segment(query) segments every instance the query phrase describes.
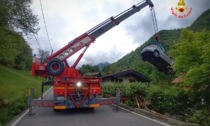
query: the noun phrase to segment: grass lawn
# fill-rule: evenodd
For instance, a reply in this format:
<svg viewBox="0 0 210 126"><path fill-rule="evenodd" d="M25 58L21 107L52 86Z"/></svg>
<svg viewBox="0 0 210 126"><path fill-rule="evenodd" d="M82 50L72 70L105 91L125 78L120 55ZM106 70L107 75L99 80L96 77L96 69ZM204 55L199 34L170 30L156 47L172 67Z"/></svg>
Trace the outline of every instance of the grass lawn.
<svg viewBox="0 0 210 126"><path fill-rule="evenodd" d="M41 83L43 80L42 78L36 77L31 76L30 71L25 71L17 70L0 65L0 126L4 125L7 122L13 117L18 114L27 107L27 105L29 90L32 87L36 88L35 89L35 97L39 97L41 85Z"/></svg>

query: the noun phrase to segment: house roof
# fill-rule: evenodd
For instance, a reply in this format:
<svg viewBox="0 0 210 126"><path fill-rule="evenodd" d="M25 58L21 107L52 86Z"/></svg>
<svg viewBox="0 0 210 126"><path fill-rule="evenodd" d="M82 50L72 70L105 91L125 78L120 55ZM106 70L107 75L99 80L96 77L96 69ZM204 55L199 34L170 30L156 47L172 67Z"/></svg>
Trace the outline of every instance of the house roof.
<svg viewBox="0 0 210 126"><path fill-rule="evenodd" d="M180 73L178 77L174 79L171 83L175 84L179 83L181 83L185 80L184 79L185 74L184 73Z"/></svg>
<svg viewBox="0 0 210 126"><path fill-rule="evenodd" d="M111 78L116 78L126 76L130 76L128 75L133 76L139 81L144 82L150 82L150 79L146 77L146 76L138 72L131 69L130 69L120 72L108 75L102 77L102 79Z"/></svg>
<svg viewBox="0 0 210 126"><path fill-rule="evenodd" d="M175 84L180 83L184 82L183 81L183 79L180 75L179 77L175 78L171 83Z"/></svg>

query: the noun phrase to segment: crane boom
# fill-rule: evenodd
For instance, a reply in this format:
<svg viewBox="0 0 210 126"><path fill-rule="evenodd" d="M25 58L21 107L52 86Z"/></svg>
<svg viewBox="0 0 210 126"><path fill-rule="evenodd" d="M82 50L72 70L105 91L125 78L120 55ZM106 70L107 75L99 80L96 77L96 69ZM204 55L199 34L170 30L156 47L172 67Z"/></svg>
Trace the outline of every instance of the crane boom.
<svg viewBox="0 0 210 126"><path fill-rule="evenodd" d="M138 12L143 8L148 5L151 7L153 7L154 6L152 2L150 0L146 0L141 2L136 5L134 5L130 8L121 13L114 17L112 17L108 19L98 26L97 26L92 29L88 31L88 34L94 37L95 38L96 38L103 34L112 28L117 25L121 22L137 12Z"/></svg>
<svg viewBox="0 0 210 126"><path fill-rule="evenodd" d="M49 69L52 69L52 65L51 64L62 64L56 62L63 62L65 63L64 67L69 67L69 66L66 60L74 54L84 48L84 50L79 56L72 66L70 67L72 68L76 68L76 67L83 55L87 49L91 44L91 43L95 41L95 39L99 37L103 34L108 31L112 28L120 23L137 12L141 11L140 10L148 5L149 7L153 8L154 4L150 1L152 0L143 0L143 1L135 5L121 13L113 17L111 17L97 25L91 29L71 41L65 46L50 56L48 57L46 61L40 64L33 63L32 66L32 75L39 75L44 77L45 76L49 75ZM55 59L57 59L54 63L50 62ZM51 66L49 66L50 63Z"/></svg>
<svg viewBox="0 0 210 126"><path fill-rule="evenodd" d="M91 29L86 32L80 36L69 42L69 44L68 44L53 54L49 57L48 56L48 60L50 60L54 58L57 58L64 61L65 60L80 50L84 47L88 46L97 38L103 34L108 31L112 28L117 25L121 22L129 17L139 11L143 8L148 5L151 7L153 7L154 6L152 2L149 0L145 0L135 5L125 11L114 17L109 18Z"/></svg>

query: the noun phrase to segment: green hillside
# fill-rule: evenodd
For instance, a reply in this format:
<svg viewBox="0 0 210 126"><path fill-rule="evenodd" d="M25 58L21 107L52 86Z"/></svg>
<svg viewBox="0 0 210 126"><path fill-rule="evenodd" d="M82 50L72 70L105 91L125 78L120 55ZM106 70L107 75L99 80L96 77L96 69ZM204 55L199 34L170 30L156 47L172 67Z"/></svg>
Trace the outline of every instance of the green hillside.
<svg viewBox="0 0 210 126"><path fill-rule="evenodd" d="M35 89L35 94L37 98L39 93L40 95L40 89L41 79L36 77L32 77L30 73L30 71L17 70L13 69L0 65L0 110L0 126L4 123L11 119L14 115L16 115L26 108L27 104L28 97L28 92L31 87L34 87Z"/></svg>
<svg viewBox="0 0 210 126"><path fill-rule="evenodd" d="M206 11L202 14L201 13L201 17L200 15L195 22L188 28L195 31L204 30L202 29L209 30L210 28L210 9Z"/></svg>
<svg viewBox="0 0 210 126"><path fill-rule="evenodd" d="M130 53L126 55L122 58L116 62L106 67L103 71L103 73L107 73L112 72L112 73L121 71L130 68L142 73L146 75L151 79L153 83L157 83L160 80L166 80L167 76L163 74L158 72L156 68L147 62L143 62L141 59L140 54L142 49L149 45L154 43L155 40L153 35L151 38L142 45L135 50ZM168 55L169 53L169 52L173 47L175 43L179 40L181 31L183 29L176 29L172 30L162 30L157 33L161 36L161 41L167 53ZM209 9L200 16L188 29L196 31L200 31L204 29L206 30L210 30L210 9ZM117 67L120 66L122 67ZM168 78L167 81L168 83Z"/></svg>
<svg viewBox="0 0 210 126"><path fill-rule="evenodd" d="M155 67L147 62L144 62L141 60L140 53L143 48L149 45L154 43L154 36L153 36L141 46L135 50L125 56L121 59L114 63L104 68L104 73L121 71L129 68L135 70L148 76L152 80L152 84L148 89L148 93L145 93L145 99L149 100L151 104L152 109L158 112L167 113L171 115L177 114L183 117L184 121L191 122L199 124L203 126L209 126L210 116L210 10L207 10L188 28L172 30L163 30L158 33L161 37L161 42L165 48L166 52L174 61L173 69L175 74L171 75L166 75L157 71ZM171 83L173 79L177 80L176 83ZM111 90L110 88L114 87L114 85L110 85L109 90ZM144 88L140 93L147 91ZM138 88L136 87L131 90L138 90ZM153 86L157 86L155 90L153 90ZM134 96L139 95L137 92ZM119 84L115 85L119 87ZM135 101L132 103L135 104Z"/></svg>

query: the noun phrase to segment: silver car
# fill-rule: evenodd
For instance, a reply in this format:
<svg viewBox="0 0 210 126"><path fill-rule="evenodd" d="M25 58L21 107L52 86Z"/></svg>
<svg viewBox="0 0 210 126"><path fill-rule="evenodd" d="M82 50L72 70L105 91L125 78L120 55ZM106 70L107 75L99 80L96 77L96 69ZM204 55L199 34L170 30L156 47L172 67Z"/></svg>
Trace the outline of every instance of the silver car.
<svg viewBox="0 0 210 126"><path fill-rule="evenodd" d="M171 66L173 63L173 62L159 47L155 45L151 45L146 47L141 51L141 56L143 61L147 61L151 63L153 65L161 72L163 72L167 74L172 73L172 69Z"/></svg>

